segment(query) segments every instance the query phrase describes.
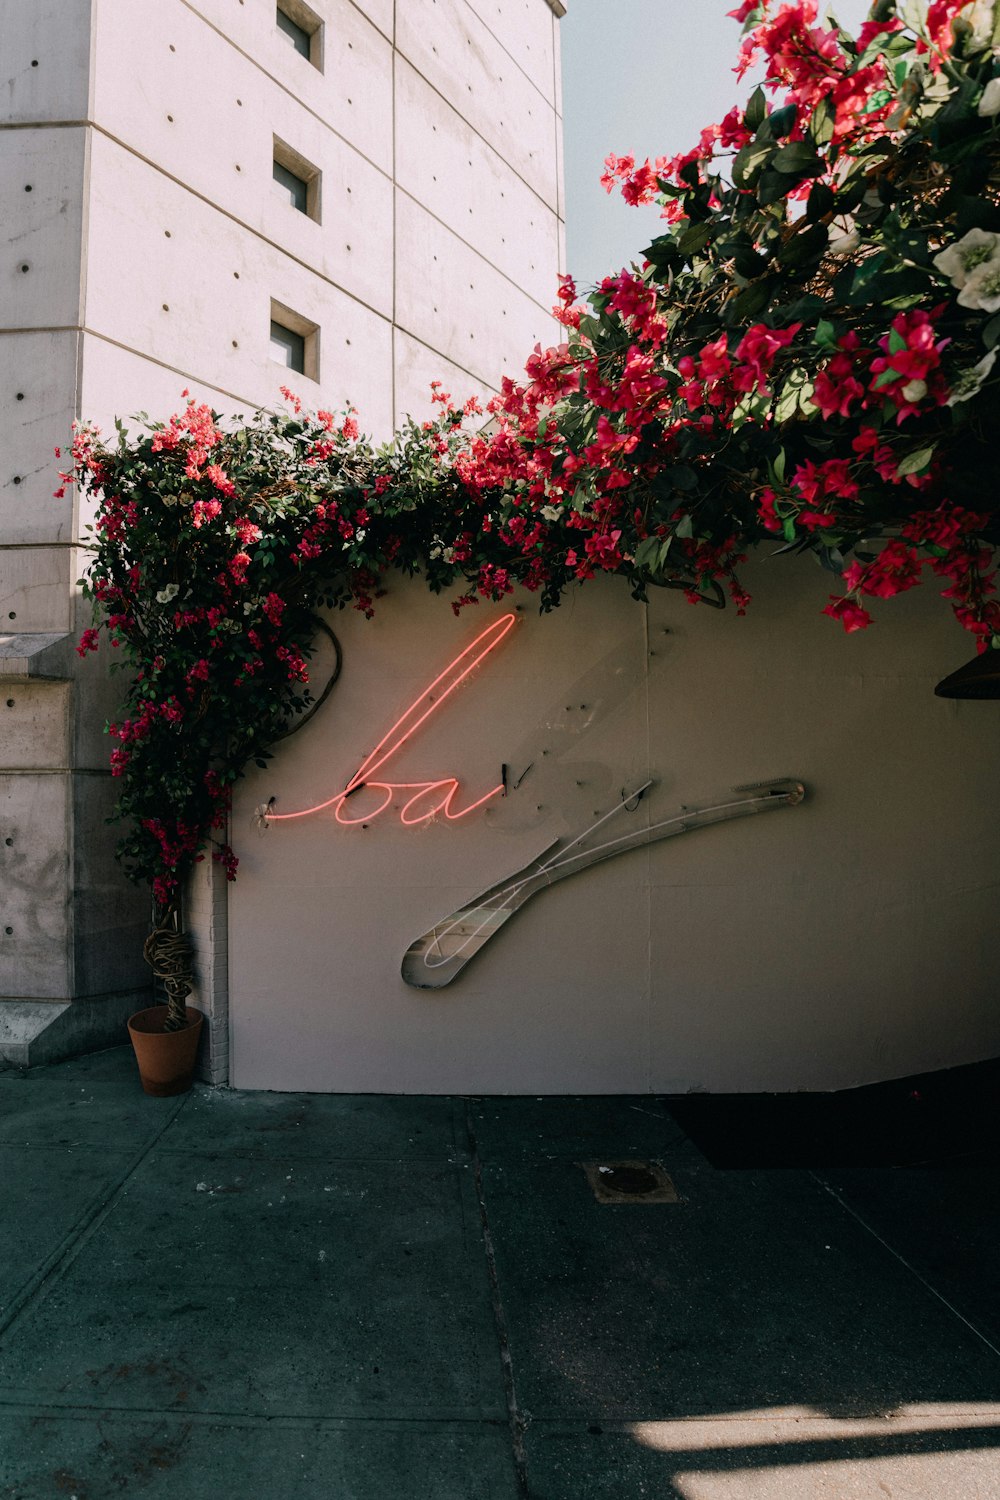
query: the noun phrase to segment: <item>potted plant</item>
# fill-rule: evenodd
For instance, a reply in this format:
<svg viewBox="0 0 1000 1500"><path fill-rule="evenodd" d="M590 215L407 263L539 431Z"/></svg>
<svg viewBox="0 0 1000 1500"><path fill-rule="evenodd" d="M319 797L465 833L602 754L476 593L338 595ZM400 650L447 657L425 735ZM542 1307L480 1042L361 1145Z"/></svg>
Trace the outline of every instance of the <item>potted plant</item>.
<svg viewBox="0 0 1000 1500"><path fill-rule="evenodd" d="M171 1096L187 1091L191 1085L204 1019L203 1012L184 1003L191 990L191 951L188 939L180 930L174 914L171 925L155 926L144 945L144 956L153 969L155 978L162 982L166 995L166 1003L141 1010L128 1019L128 1029L137 1060L142 1086L146 1093L155 1096Z"/></svg>

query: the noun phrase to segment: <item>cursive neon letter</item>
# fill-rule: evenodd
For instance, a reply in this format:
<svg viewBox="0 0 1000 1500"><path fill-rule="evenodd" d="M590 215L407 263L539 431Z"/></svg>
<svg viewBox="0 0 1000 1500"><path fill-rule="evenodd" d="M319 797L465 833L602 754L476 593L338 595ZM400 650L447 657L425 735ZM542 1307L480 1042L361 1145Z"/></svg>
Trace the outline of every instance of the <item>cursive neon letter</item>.
<svg viewBox="0 0 1000 1500"><path fill-rule="evenodd" d="M409 827L426 822L442 812L449 821L457 821L481 807L504 790L502 782L465 808L457 809L454 804L460 783L453 777L407 783L373 779L447 700L483 660L491 654L514 626L517 615L508 612L481 632L431 683L395 722L341 792L311 807L288 813L266 812L266 822L305 817L332 807L337 821L346 826L371 822L388 808L397 793L410 793L400 812L400 822ZM355 815L345 805L349 797L363 788L382 794L378 807Z"/></svg>

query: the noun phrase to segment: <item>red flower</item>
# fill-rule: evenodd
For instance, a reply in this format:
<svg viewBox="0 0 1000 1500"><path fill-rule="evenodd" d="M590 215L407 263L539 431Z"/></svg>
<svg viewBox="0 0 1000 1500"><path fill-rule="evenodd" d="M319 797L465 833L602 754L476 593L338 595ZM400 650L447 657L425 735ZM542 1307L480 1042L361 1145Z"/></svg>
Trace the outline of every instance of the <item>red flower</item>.
<svg viewBox="0 0 1000 1500"><path fill-rule="evenodd" d="M839 352L833 356L824 370L819 372L815 378L812 401L820 410L825 420L837 414L847 418L853 405L864 398L865 387L853 374L853 361L847 352Z"/></svg>
<svg viewBox="0 0 1000 1500"><path fill-rule="evenodd" d="M919 584L921 580L921 563L914 548L899 540L890 540L875 560L868 564L854 563L844 571L844 579L849 589L883 598L890 598Z"/></svg>
<svg viewBox="0 0 1000 1500"><path fill-rule="evenodd" d="M196 501L192 508L192 524L197 530L207 521L211 521L221 513L223 504L218 500L212 499L208 501Z"/></svg>
<svg viewBox="0 0 1000 1500"><path fill-rule="evenodd" d="M761 391L766 389L767 377L779 351L790 344L801 327L801 323L796 323L783 330L773 330L762 324L753 325L743 337L735 352L735 357L739 364L733 373L733 384L740 392Z"/></svg>
<svg viewBox="0 0 1000 1500"><path fill-rule="evenodd" d="M842 623L846 632L851 633L865 628L872 623L872 616L863 608L848 598L837 598L831 595L831 603L823 609L823 613Z"/></svg>
<svg viewBox="0 0 1000 1500"><path fill-rule="evenodd" d="M285 607L285 602L278 594L271 592L267 596L263 604L263 610L270 623L275 627L279 626Z"/></svg>

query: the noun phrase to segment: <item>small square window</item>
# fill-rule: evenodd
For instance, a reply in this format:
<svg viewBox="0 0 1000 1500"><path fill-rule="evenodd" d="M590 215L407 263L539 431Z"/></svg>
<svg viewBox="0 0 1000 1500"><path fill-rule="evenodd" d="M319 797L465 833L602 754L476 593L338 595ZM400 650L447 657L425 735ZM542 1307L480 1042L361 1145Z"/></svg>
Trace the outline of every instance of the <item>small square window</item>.
<svg viewBox="0 0 1000 1500"><path fill-rule="evenodd" d="M277 363L315 381L319 380L319 330L317 325L283 304L277 302L272 299L270 313L270 358Z"/></svg>
<svg viewBox="0 0 1000 1500"><path fill-rule="evenodd" d="M276 7L276 27L292 48L321 72L323 65L322 51L323 31L321 18L302 0L278 0Z"/></svg>
<svg viewBox="0 0 1000 1500"><path fill-rule="evenodd" d="M273 137L273 179L276 192L294 208L316 221L320 222L320 191L321 173L317 168L284 142Z"/></svg>
<svg viewBox="0 0 1000 1500"><path fill-rule="evenodd" d="M275 159L273 165L273 179L283 199L287 197L290 206L305 214L307 207L308 185L305 181Z"/></svg>
<svg viewBox="0 0 1000 1500"><path fill-rule="evenodd" d="M305 371L305 338L272 318L270 325L270 351L272 359L286 367L300 373Z"/></svg>

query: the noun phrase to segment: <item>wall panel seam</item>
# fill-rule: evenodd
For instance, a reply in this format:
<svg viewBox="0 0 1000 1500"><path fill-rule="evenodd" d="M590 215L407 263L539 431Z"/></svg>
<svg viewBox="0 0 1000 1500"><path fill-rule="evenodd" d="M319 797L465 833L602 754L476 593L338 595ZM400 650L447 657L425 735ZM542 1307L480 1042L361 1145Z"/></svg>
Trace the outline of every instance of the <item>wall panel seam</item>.
<svg viewBox="0 0 1000 1500"><path fill-rule="evenodd" d="M326 284L387 323L391 323L393 315L385 313L302 257L262 232L178 177L94 121L92 128L114 144L192 196L259 240L316 276ZM392 181L391 185L404 194L457 240L548 316L551 311L516 281L411 193ZM546 212L553 213L552 209L546 206Z"/></svg>
<svg viewBox="0 0 1000 1500"><path fill-rule="evenodd" d="M472 0L465 0L466 7L473 13L486 32L491 36L501 50L510 60L529 84L548 107L555 109L554 98L550 100L518 60L479 12Z"/></svg>
<svg viewBox="0 0 1000 1500"><path fill-rule="evenodd" d="M552 212L554 207L544 197L498 149L457 107L421 70L412 59L400 49L399 53L422 81L450 108L455 112L471 132L502 160L516 179L534 195L547 211Z"/></svg>
<svg viewBox="0 0 1000 1500"><path fill-rule="evenodd" d="M180 0L185 7L248 62L292 99L295 103L338 139L385 178L389 179L389 173L346 136L322 117L261 63L211 22L190 0ZM386 40L383 33L373 26L379 36Z"/></svg>

